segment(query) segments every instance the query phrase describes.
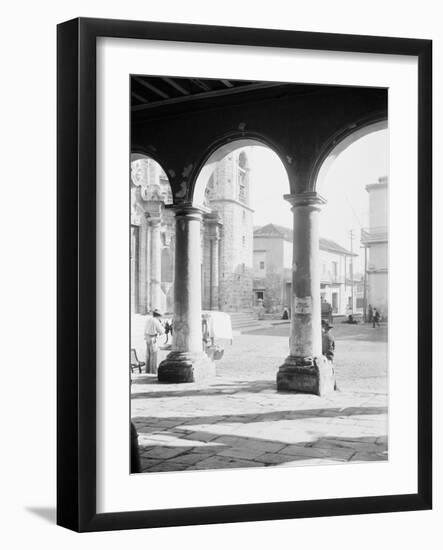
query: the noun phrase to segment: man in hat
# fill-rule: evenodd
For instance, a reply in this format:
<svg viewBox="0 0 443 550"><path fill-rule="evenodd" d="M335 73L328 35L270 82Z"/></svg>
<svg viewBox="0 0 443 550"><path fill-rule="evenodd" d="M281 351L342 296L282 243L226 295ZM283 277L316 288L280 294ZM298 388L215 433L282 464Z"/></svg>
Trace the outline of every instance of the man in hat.
<svg viewBox="0 0 443 550"><path fill-rule="evenodd" d="M145 326L144 335L145 333L146 349L146 373L153 374L157 374L157 356L159 347L157 341L158 336L164 334L165 330L160 320L162 316L161 312L157 308L152 312L152 316L148 316Z"/></svg>
<svg viewBox="0 0 443 550"><path fill-rule="evenodd" d="M326 356L329 361L333 362L334 358L335 346L335 340L333 336L329 331L334 327L326 320L321 320L322 328L322 354Z"/></svg>

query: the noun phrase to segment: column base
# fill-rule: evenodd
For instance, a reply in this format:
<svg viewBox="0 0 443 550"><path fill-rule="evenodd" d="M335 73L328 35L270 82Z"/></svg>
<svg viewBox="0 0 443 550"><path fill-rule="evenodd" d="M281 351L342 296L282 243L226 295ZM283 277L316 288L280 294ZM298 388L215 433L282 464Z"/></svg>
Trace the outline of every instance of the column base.
<svg viewBox="0 0 443 550"><path fill-rule="evenodd" d="M210 381L215 378L215 364L208 357L205 353L195 353L172 351L168 355L160 364L158 368L158 381L162 383L186 383Z"/></svg>
<svg viewBox="0 0 443 550"><path fill-rule="evenodd" d="M312 394L322 396L334 391L336 389L334 368L332 363L323 356L313 358L311 357L304 358L302 357L288 356L283 364L279 369L277 376L277 391L289 391Z"/></svg>

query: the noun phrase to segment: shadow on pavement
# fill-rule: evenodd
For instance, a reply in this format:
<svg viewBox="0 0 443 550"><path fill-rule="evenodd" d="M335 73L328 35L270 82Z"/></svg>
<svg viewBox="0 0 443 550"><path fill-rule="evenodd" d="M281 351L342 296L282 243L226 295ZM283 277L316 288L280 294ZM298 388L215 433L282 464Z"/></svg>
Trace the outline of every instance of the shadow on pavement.
<svg viewBox="0 0 443 550"><path fill-rule="evenodd" d="M276 390L276 383L274 378L270 380L243 380L214 383L209 386L195 388L187 390L183 389L169 390L162 391L158 389L154 391L135 393L131 394L131 399L139 399L154 398L194 396L217 395L230 395L242 392L247 392L252 393L261 392L265 390ZM141 377L133 381L133 384L155 385L157 388L161 387L156 378L146 376L146 382L145 377Z"/></svg>
<svg viewBox="0 0 443 550"><path fill-rule="evenodd" d="M161 442L157 445L140 446L142 472L165 472L189 470L226 469L245 467L264 467L286 465L295 466L298 462L305 461L303 465L324 464L328 462L338 463L380 461L388 460L386 436L349 438L327 437L320 437L314 440L290 444L278 441L239 436L231 434L227 435L213 434L203 431L198 431L188 435L189 446L176 446ZM201 441L210 441L206 448L201 446ZM194 446L198 442L200 446Z"/></svg>
<svg viewBox="0 0 443 550"><path fill-rule="evenodd" d="M134 416L131 420L135 425L139 433L149 433L153 430L163 429L166 424L179 427L187 425L209 424L222 423L239 423L275 421L284 420L293 420L313 418L341 418L350 417L355 415L362 416L387 414L388 410L387 406L380 406L378 407L361 407L329 408L281 411L261 413L196 416L147 417ZM155 427L157 423L159 427Z"/></svg>

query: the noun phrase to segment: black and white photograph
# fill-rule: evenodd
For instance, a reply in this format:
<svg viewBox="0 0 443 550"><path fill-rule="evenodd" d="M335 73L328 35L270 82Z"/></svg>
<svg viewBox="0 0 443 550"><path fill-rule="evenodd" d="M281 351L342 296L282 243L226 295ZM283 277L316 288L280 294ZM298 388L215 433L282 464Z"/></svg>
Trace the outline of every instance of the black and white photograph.
<svg viewBox="0 0 443 550"><path fill-rule="evenodd" d="M58 27L58 378L57 382L58 524L80 532L274 520L429 509L432 504L431 483L431 208L430 40L138 21L79 18L64 22Z"/></svg>
<svg viewBox="0 0 443 550"><path fill-rule="evenodd" d="M438 479L443 433L438 424L442 417L442 254L443 156L437 153L443 148L443 34L436 0L398 4L379 0L357 5L346 0L306 2L275 0L271 3L195 0L158 2L85 0L23 2L4 6L2 41L2 268L2 512L1 547L20 550L43 544L46 549L115 549L268 550L276 546L350 550L437 548L441 538L443 486Z"/></svg>
<svg viewBox="0 0 443 550"><path fill-rule="evenodd" d="M350 464L389 461L389 194L389 126L388 89L379 87L361 87L216 78L132 74L130 83L131 135L128 198L128 228L130 252L130 360L131 472L141 474L241 468L308 468L325 464L343 468Z"/></svg>

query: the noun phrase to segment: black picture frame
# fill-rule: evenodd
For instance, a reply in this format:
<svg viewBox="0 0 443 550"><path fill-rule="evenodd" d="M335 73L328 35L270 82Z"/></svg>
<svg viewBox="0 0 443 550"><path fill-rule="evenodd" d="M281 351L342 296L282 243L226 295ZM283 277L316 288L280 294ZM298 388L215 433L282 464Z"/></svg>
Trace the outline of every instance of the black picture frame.
<svg viewBox="0 0 443 550"><path fill-rule="evenodd" d="M295 518L431 509L432 505L432 249L432 150L432 44L430 40L332 34L278 30L100 19L78 18L58 25L57 160L58 199L57 204L58 303L57 436L57 524L78 532ZM142 39L335 51L405 55L418 57L418 391L418 489L416 494L236 505L113 513L96 513L96 251L96 41L98 37Z"/></svg>

